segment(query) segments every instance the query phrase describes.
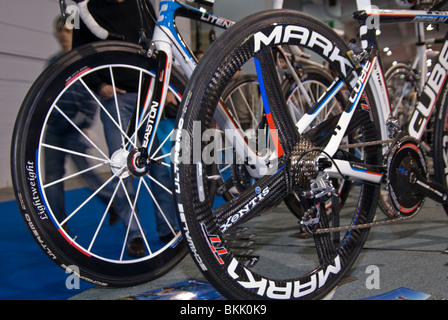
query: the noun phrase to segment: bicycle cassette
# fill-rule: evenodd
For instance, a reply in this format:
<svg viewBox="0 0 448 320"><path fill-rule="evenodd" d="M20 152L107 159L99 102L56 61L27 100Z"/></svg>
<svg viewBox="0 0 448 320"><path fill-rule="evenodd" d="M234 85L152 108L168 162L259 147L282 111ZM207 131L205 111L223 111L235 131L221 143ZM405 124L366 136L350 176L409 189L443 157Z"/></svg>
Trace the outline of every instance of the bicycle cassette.
<svg viewBox="0 0 448 320"><path fill-rule="evenodd" d="M425 197L421 194L416 193L413 187L419 176L427 180L428 174L426 161L422 152L417 142L413 139L409 137L403 137L392 149L388 158L388 168L387 185L390 203L398 216L410 216L417 212L423 204Z"/></svg>

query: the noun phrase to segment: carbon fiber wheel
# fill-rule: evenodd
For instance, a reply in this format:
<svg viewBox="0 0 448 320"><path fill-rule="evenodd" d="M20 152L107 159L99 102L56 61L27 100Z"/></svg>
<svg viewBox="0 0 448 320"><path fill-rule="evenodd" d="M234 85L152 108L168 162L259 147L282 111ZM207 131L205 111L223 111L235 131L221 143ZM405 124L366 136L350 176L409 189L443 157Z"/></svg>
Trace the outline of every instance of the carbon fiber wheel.
<svg viewBox="0 0 448 320"><path fill-rule="evenodd" d="M288 112L274 60L277 45L300 45L303 50L312 51L318 62L328 61L336 74L347 81L341 92L351 88L353 69L344 54L349 50L343 40L324 24L307 15L289 10L260 12L242 20L216 41L202 59L187 86L176 125L179 133L176 137L172 170L178 217L192 257L206 278L224 295L230 299L321 299L334 288L354 263L368 235L368 229L309 235L302 234L296 217L292 215L281 202L295 191L298 184L294 166L311 149L324 145L333 131L338 115L329 115L311 130L299 134ZM271 139L275 148L257 148L257 156L265 159L269 170L255 179L251 184L239 183L239 193L229 202L218 196L212 182L217 180L215 168L226 160L219 156L222 150L237 150L243 146L233 145L238 134L246 137L247 147L251 147L248 132L219 132L223 120L216 112L226 88L238 72L254 73L258 68L260 87L267 91L262 100L267 121L256 126L257 135ZM372 221L380 188L376 186L360 184L349 193L358 200L355 206L345 206L336 217L326 213L322 205L318 228L336 225L358 224ZM359 108L347 134L360 141L375 141L379 136L376 111L367 88L363 108ZM341 152L341 156L350 156L362 163L381 164L381 151L375 145L356 150ZM257 167L251 158L239 158L239 176L248 181L247 174L256 177ZM314 178L310 172L300 169L305 179ZM307 210L312 207L306 200L303 204ZM235 119L230 114L227 119Z"/></svg>

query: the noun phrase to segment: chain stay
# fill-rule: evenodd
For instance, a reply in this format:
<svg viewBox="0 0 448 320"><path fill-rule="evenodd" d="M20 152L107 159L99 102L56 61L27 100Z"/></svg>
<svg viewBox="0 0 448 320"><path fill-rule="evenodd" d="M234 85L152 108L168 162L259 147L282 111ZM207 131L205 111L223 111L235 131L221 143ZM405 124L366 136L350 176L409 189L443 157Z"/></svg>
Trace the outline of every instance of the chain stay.
<svg viewBox="0 0 448 320"><path fill-rule="evenodd" d="M393 224L397 223L404 222L413 218L418 214L420 210L417 210L415 213L410 216L387 220L383 221L379 221L368 223L350 226L334 227L318 229L312 234L321 234L333 232L348 231L367 228L373 227Z"/></svg>
<svg viewBox="0 0 448 320"><path fill-rule="evenodd" d="M393 219L382 221L376 221L369 223L361 224L357 225L336 227L323 228L315 230L312 234L321 234L335 232L348 231L373 227L394 224L404 222L413 218L419 213L419 209L415 213L410 216ZM369 142L359 143L340 145L339 149L344 149L364 147L369 146L383 144L389 144L395 141L391 139L389 140L382 140Z"/></svg>

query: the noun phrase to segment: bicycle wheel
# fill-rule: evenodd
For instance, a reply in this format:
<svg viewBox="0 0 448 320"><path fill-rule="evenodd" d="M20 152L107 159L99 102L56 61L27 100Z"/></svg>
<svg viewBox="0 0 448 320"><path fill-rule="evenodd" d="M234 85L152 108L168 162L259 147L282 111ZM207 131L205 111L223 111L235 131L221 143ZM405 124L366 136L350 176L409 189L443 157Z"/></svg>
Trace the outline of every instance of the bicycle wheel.
<svg viewBox="0 0 448 320"><path fill-rule="evenodd" d="M13 184L21 213L34 238L49 257L64 269L77 267L81 279L100 285L129 286L149 281L165 273L181 260L187 252L177 225L173 203L169 168L170 136L175 119L164 119L157 129L157 136L150 154L152 161L148 175L134 176L128 163L131 146L135 146L141 138L141 127L146 125L148 117L154 117L153 109L149 106L156 62L143 56L140 46L117 42L101 42L79 48L62 57L42 73L25 98L17 118L12 139L11 163ZM185 79L176 69L171 76L170 95L179 101L186 84ZM111 99L103 99L96 94L96 90L108 84L116 92Z"/></svg>
<svg viewBox="0 0 448 320"><path fill-rule="evenodd" d="M404 129L406 125L409 121L412 114L413 109L418 97L418 77L411 68L411 67L405 64L398 64L388 69L385 74L385 78L387 85L392 110L392 114L398 121L400 128Z"/></svg>
<svg viewBox="0 0 448 320"><path fill-rule="evenodd" d="M385 78L388 90L390 103L391 103L392 115L398 122L398 128L405 129L407 123L409 123L413 111L413 107L415 104L418 97L418 79L411 67L405 64L400 63L388 69L385 74ZM379 207L384 214L389 218L393 219L399 217L390 202L388 189L383 187L380 192Z"/></svg>
<svg viewBox="0 0 448 320"><path fill-rule="evenodd" d="M368 234L368 228L337 232L314 233L311 238L298 237L299 226L295 217L282 207L281 202L299 187L305 190L316 174L304 159L313 151L326 144L337 123L338 115L331 116L319 125L300 135L289 116L273 62L272 51L277 44L300 45L331 64L334 69L346 82L347 91L352 88L351 65L345 57L338 55L349 51L344 41L325 25L309 16L295 11L282 10L258 13L244 19L235 25L211 46L199 64L187 86L175 127L184 133L176 137L172 172L179 220L193 259L206 278L225 296L231 299L287 299L322 298L336 286L354 262L362 248ZM216 165L206 157L212 157L212 150L220 150L212 143L223 144L222 140L233 141L226 135L221 139L204 139L218 126L223 128L219 114L215 113L225 88L238 71L258 67L254 58L258 59L263 74L261 87L267 90L265 109L268 120L262 129L268 128L279 140L275 153L266 155L271 171L261 177L230 201L220 201L207 189L209 181L214 179L207 167ZM367 142L354 155L347 150L339 150L335 156L347 159L355 159L361 164L381 164L381 148L372 143L380 138L376 109L367 87L366 100L353 117L347 135L356 135L356 141ZM319 227L359 224L372 221L379 192L378 186L360 183L352 193L358 200L356 208L345 206L339 214L335 209L332 215L320 214ZM248 160L245 164L248 173L258 169ZM306 209L312 209L311 203L305 198ZM202 154L199 160L194 157ZM331 217L333 224L326 218Z"/></svg>
<svg viewBox="0 0 448 320"><path fill-rule="evenodd" d="M448 103L447 99L448 91L448 87L445 88L437 103L437 107L435 115L434 138L433 152L434 172L434 177L435 181L436 181L444 186L448 186ZM445 212L448 214L448 205L444 205Z"/></svg>

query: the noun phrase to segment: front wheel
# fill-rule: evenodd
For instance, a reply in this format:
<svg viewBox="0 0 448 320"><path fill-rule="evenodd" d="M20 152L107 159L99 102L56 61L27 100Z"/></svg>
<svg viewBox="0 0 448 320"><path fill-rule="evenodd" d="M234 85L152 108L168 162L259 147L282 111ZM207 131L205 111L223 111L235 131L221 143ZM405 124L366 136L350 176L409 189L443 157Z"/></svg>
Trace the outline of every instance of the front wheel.
<svg viewBox="0 0 448 320"><path fill-rule="evenodd" d="M78 270L81 278L93 283L103 285L126 286L147 282L165 273L181 260L187 252L177 225L171 189L169 168L170 140L174 119L168 112L175 105L167 105L150 154L152 162L148 174L136 176L128 162L141 136L142 126L146 124L148 118L155 119L154 108L150 105L156 62L143 56L139 46L118 42L100 42L73 50L53 64L38 78L23 102L13 133L11 163L14 188L22 216L38 244L53 261L65 269ZM173 71L169 93L178 104L186 82L179 72ZM98 94L105 85L113 89L111 97Z"/></svg>
<svg viewBox="0 0 448 320"><path fill-rule="evenodd" d="M228 299L316 299L324 297L336 286L355 261L367 237L369 229L364 228L338 232L326 232L303 237L297 220L281 202L300 188L306 189L317 174L309 164L318 149L324 147L334 131L339 114L330 114L319 124L300 135L288 112L274 61L276 46L280 44L301 46L304 50L312 52L317 59L328 62L345 84L337 87L343 92L351 89L351 64L343 54L349 50L343 40L324 24L307 15L291 10L261 12L246 18L235 25L213 44L202 59L187 86L176 124L179 133L176 137L172 170L178 216L193 259L210 283ZM250 144L250 139L243 145L244 134L236 126L231 130L232 117L223 115L221 98L228 85L240 70L257 70L260 87L267 93L262 95L266 121L252 128L258 133L256 142L263 142L260 136L270 139L275 149ZM358 108L345 135L367 144L355 150L345 149L337 154L363 164L381 165L381 149L373 141L380 140L378 118L375 105L367 87L362 108ZM324 205L312 208L307 198L303 203L307 209L320 210L318 228L363 224L373 220L380 186L358 183L349 194L358 200L355 208L346 205L338 212L327 213ZM236 150L244 174L254 178L252 183L248 184L230 201L221 200L208 185L217 178L210 168L225 164L222 158L216 157L220 150ZM257 170L264 164L268 169L262 174ZM308 116L319 110L310 108L307 112Z"/></svg>

